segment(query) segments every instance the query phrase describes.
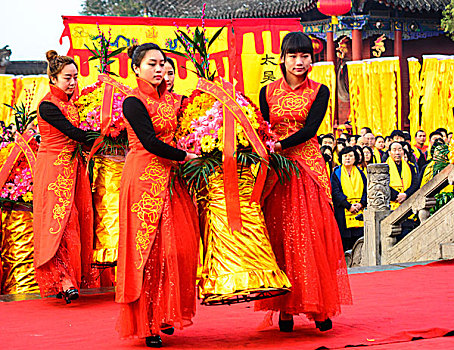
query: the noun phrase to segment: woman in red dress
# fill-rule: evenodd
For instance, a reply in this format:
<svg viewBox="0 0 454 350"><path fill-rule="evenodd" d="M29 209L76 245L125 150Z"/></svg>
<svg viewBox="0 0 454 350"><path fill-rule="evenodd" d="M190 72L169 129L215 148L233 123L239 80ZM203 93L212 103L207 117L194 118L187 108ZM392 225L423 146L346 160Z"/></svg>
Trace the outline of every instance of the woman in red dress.
<svg viewBox="0 0 454 350"><path fill-rule="evenodd" d="M172 334L175 327L181 328L190 324L195 311L197 257L199 236L198 219L194 205L189 195L176 178L173 182L173 169L177 161L187 161L197 156L175 148L173 139L177 124L173 97L166 89L166 83L163 79L164 73L165 55L157 45L151 43L131 47L128 52L132 60L132 68L136 75L138 85L133 94L124 100L123 111L128 123L127 127L130 149L126 159L120 187L120 231L116 301L121 304L121 312L117 327L121 337L137 337L146 339L146 345L150 347L159 347L163 344L158 332Z"/></svg>
<svg viewBox="0 0 454 350"><path fill-rule="evenodd" d="M181 95L178 94L173 91L174 90L175 74L175 64L173 60L171 58L167 57L166 59L164 80L166 81L167 87L167 91L173 96L175 100L174 104L178 115L178 111L182 108L184 102L187 98L187 96Z"/></svg>
<svg viewBox="0 0 454 350"><path fill-rule="evenodd" d="M91 197L91 189L85 166L78 155L73 156L79 144L91 145L86 132L78 128L79 124L79 115L71 99L77 84L78 67L71 57L58 55L54 50L46 52L48 63L48 73L50 80L50 91L38 105L38 124L41 137L41 141L37 157L34 175L34 211L34 260L38 285L42 296L56 295L65 299L67 303L78 298L81 281L87 285L90 276L93 233L93 217Z"/></svg>
<svg viewBox="0 0 454 350"><path fill-rule="evenodd" d="M275 150L282 153L297 164L299 173L283 184L270 178L265 193L264 210L265 218L271 241L279 266L287 275L292 285L291 292L283 296L256 302L256 310L267 310L280 311L279 324L281 331L293 331L293 315L304 313L309 319L314 320L317 328L322 331L330 329L332 325L330 317L339 314L341 310L340 305L351 303L351 295L340 235L334 215L329 177L324 160L318 145L316 133L325 115L329 99L329 91L327 87L311 80L307 76L311 68L313 54L312 41L301 32L294 32L286 35L282 41L281 54L283 77L263 88L260 93L260 107L264 118L270 122L273 130L279 137Z"/></svg>

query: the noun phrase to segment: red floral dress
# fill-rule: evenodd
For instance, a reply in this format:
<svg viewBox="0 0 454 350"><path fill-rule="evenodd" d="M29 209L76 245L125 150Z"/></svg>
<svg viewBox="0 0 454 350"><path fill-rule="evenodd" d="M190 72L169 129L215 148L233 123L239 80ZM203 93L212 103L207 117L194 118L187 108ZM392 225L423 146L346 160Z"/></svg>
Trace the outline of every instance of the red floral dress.
<svg viewBox="0 0 454 350"><path fill-rule="evenodd" d="M194 205L188 193L177 180L172 185L172 196L170 192L170 182L175 162L156 156L145 149L129 123L127 127L130 149L126 159L121 181L120 194L120 229L116 301L121 304L121 312L117 327L121 337L137 336L143 338L158 333L164 324L180 328L191 324L195 311L197 258L199 237L198 219ZM134 90L134 94L145 106L152 121L157 137L168 144L172 144L177 124L173 97L165 89L165 83L159 86L160 95L150 83L138 78L138 88Z"/></svg>
<svg viewBox="0 0 454 350"><path fill-rule="evenodd" d="M73 287L80 288L81 280L86 281L82 287L91 287L91 269L93 234L93 215L91 193L91 188L85 166L79 156L73 156L77 143L48 123L38 115L38 124L41 137L41 141L35 165L33 213L34 241L34 261L36 272L36 278L42 296L54 295L71 286L61 284L70 280ZM79 127L79 116L76 108L73 103L63 91L54 85L50 85L50 91L41 102L47 101L57 106L66 118L75 126Z"/></svg>
<svg viewBox="0 0 454 350"><path fill-rule="evenodd" d="M351 296L341 239L333 210L329 177L324 160L320 151L316 135L312 139L285 150L283 154L296 162L300 172L299 176L293 175L290 180L282 184L274 178L269 178L265 190L264 214L271 241L279 267L286 273L292 285L291 292L284 296L258 301L255 310L268 310L281 311L295 315L303 312L311 320L322 321L341 312L340 304L351 304ZM282 77L268 86L266 98L268 102L271 126L282 141L304 127L309 112L321 85L308 79L293 91Z"/></svg>

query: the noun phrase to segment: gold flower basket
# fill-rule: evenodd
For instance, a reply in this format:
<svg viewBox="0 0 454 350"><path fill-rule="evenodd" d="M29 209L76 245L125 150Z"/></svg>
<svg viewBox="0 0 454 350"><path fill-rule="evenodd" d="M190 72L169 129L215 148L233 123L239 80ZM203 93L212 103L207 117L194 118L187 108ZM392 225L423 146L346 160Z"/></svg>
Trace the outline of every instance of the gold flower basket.
<svg viewBox="0 0 454 350"><path fill-rule="evenodd" d="M94 161L93 176L93 198L95 234L94 242L93 261L95 267L110 267L116 265L118 254L119 230L119 195L121 178L125 157L121 156L97 155L93 157Z"/></svg>
<svg viewBox="0 0 454 350"><path fill-rule="evenodd" d="M29 208L20 208L17 204L12 208L2 208L1 217L1 264L3 268L3 277L1 283L1 294L16 294L39 293L38 283L35 280L35 273L33 263L33 254L34 250L33 241L33 214Z"/></svg>

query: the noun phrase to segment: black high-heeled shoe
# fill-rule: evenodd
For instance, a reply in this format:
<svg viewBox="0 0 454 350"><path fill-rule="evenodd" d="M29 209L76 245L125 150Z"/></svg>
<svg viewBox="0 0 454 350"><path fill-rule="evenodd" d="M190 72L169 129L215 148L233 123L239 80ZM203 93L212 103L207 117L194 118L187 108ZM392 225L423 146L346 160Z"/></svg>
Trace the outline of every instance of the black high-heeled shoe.
<svg viewBox="0 0 454 350"><path fill-rule="evenodd" d="M161 327L161 332L167 335L173 335L174 333L175 328L168 324L162 324Z"/></svg>
<svg viewBox="0 0 454 350"><path fill-rule="evenodd" d="M293 332L294 323L293 318L290 320L283 320L281 319L281 315L279 315L279 328L281 332Z"/></svg>
<svg viewBox="0 0 454 350"><path fill-rule="evenodd" d="M331 329L332 329L332 322L328 317L326 320L322 321L315 321L315 325L317 329L318 329L322 332L327 331Z"/></svg>
<svg viewBox="0 0 454 350"><path fill-rule="evenodd" d="M79 298L79 293L77 289L73 287L72 287L67 290L62 292L59 292L56 296L56 298L65 300L66 304L70 304L72 300L75 300Z"/></svg>
<svg viewBox="0 0 454 350"><path fill-rule="evenodd" d="M159 348L163 345L161 337L158 335L153 335L145 338L146 346L148 347Z"/></svg>

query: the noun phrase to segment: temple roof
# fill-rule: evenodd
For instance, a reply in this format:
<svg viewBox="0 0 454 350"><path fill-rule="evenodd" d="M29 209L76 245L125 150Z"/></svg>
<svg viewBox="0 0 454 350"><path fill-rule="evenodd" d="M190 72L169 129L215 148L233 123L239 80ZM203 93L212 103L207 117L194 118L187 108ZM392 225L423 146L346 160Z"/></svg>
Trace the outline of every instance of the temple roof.
<svg viewBox="0 0 454 350"><path fill-rule="evenodd" d="M317 4L317 0L188 0L184 1L178 0L146 0L145 3L150 16L167 17L200 18L203 3L207 3L206 10L206 18L224 19L227 18L259 18L282 17L302 17L303 14L316 9ZM401 10L418 12L423 11L431 11L435 12L443 10L450 2L450 0L358 0L353 3L362 4L358 7L364 6L364 3L376 3Z"/></svg>
<svg viewBox="0 0 454 350"><path fill-rule="evenodd" d="M374 0L377 2L383 4L387 6L395 7L400 9L414 11L440 11L444 9L452 0Z"/></svg>
<svg viewBox="0 0 454 350"><path fill-rule="evenodd" d="M47 74L47 61L10 61L6 66L5 74L18 75L38 75Z"/></svg>
<svg viewBox="0 0 454 350"><path fill-rule="evenodd" d="M250 0L246 1L232 0L188 0L184 1L172 0L163 1L157 0L146 1L147 8L151 16L168 17L200 18L203 3L207 3L206 10L206 18L257 18L280 17L298 17L303 13L315 8L318 0Z"/></svg>

